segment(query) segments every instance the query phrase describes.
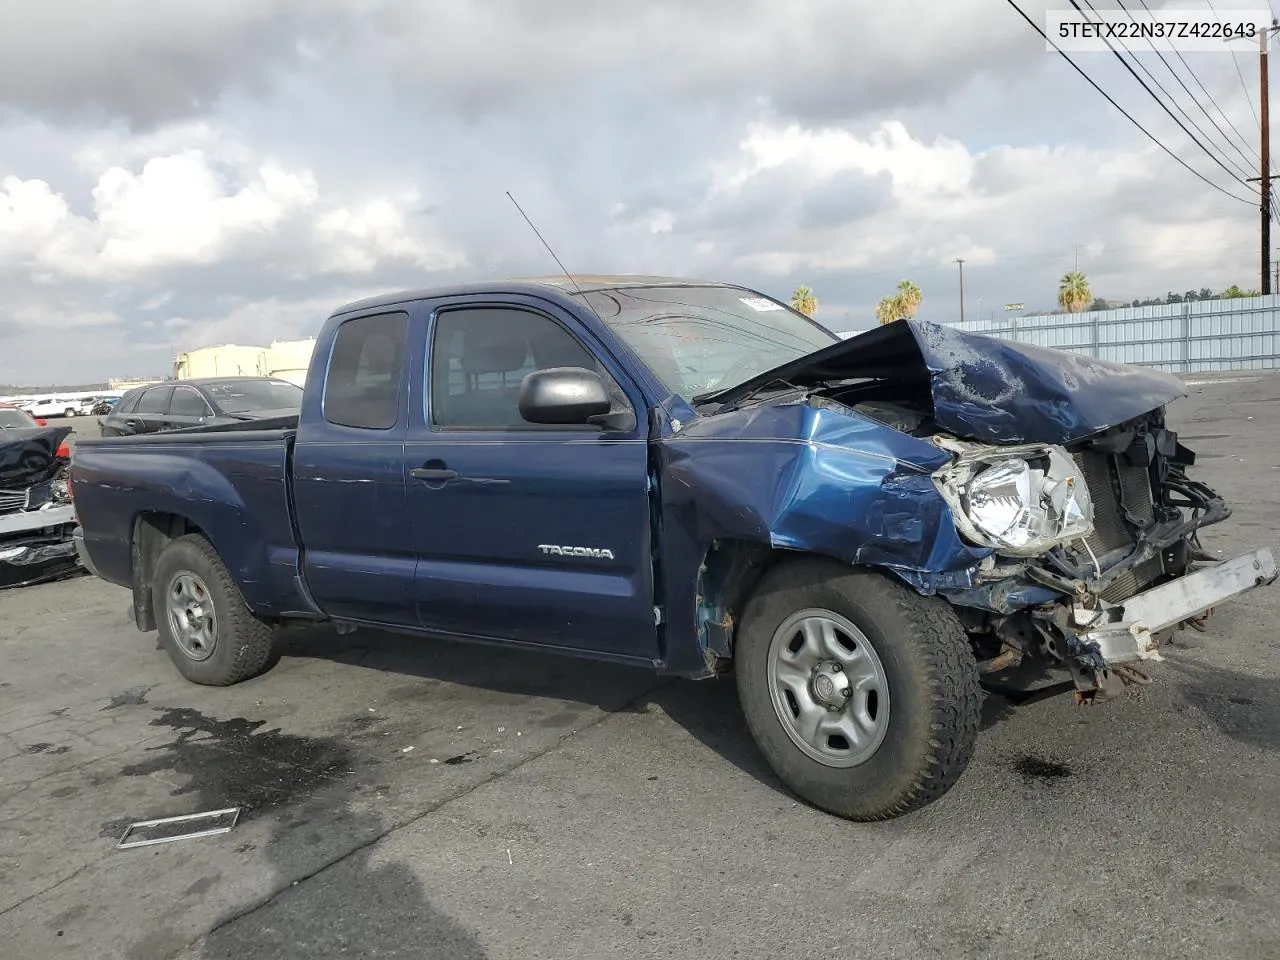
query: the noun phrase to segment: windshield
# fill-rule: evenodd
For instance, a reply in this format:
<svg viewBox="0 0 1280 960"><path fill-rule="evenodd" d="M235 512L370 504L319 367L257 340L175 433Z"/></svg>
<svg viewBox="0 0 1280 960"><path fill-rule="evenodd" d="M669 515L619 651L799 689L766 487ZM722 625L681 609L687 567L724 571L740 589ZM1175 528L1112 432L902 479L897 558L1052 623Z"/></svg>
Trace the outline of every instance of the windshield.
<svg viewBox="0 0 1280 960"><path fill-rule="evenodd" d="M633 349L670 391L688 400L700 394L729 388L768 370L839 341L838 337L789 307L740 287L716 286L655 286L592 291L582 295L606 323Z"/></svg>
<svg viewBox="0 0 1280 960"><path fill-rule="evenodd" d="M269 410L300 410L303 391L299 387L284 381L257 381L251 380L208 384L203 388L222 411L228 414L250 413Z"/></svg>
<svg viewBox="0 0 1280 960"><path fill-rule="evenodd" d="M0 408L0 429L13 428L30 428L35 426L32 418L20 410L7 408Z"/></svg>

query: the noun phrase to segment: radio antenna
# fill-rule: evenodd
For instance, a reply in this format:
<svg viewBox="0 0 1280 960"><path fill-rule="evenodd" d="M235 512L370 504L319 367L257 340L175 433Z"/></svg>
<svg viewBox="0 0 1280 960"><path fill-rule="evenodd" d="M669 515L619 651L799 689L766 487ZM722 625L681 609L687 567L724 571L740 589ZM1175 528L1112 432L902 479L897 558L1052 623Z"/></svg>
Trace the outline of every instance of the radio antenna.
<svg viewBox="0 0 1280 960"><path fill-rule="evenodd" d="M531 229L573 286L576 291L602 324L603 320L599 315L595 308L586 297L585 293L574 278L565 267L549 244L538 230L531 220L508 190L506 194Z"/></svg>

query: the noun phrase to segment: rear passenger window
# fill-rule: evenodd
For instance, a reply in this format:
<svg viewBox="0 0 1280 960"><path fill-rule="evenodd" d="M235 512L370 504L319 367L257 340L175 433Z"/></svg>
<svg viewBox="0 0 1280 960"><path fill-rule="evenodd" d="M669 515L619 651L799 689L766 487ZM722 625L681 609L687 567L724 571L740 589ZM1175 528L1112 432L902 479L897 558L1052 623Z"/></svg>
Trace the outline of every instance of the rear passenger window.
<svg viewBox="0 0 1280 960"><path fill-rule="evenodd" d="M143 392L138 392L132 394L124 395L113 409L111 413L120 414L127 414L135 412L139 400Z"/></svg>
<svg viewBox="0 0 1280 960"><path fill-rule="evenodd" d="M168 412L169 398L172 391L172 387L159 387L150 389L144 393L137 407L137 412L141 414L163 414Z"/></svg>
<svg viewBox="0 0 1280 960"><path fill-rule="evenodd" d="M211 411L201 395L192 388L175 388L170 404L170 414L176 416L203 417L210 415Z"/></svg>
<svg viewBox="0 0 1280 960"><path fill-rule="evenodd" d="M338 329L324 387L324 416L327 421L337 425L368 429L390 430L397 423L408 328L408 315L402 312L356 318L343 323Z"/></svg>

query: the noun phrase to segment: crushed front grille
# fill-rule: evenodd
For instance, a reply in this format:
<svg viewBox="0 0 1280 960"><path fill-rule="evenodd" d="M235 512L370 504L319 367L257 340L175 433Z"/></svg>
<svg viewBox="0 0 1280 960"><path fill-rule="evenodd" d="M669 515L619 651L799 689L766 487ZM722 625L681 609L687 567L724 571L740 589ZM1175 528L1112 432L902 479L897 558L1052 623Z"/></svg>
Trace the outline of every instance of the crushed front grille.
<svg viewBox="0 0 1280 960"><path fill-rule="evenodd" d="M1094 507L1094 531L1086 541L1096 557L1118 549L1132 547L1135 542L1134 531L1125 519L1125 512L1142 524L1150 523L1154 518L1154 506L1148 469L1143 465L1134 466L1107 454L1091 450L1075 453L1073 457L1084 475ZM1163 572L1161 557L1157 556L1120 575L1101 595L1104 600L1115 603L1132 596L1154 583ZM1110 464L1115 459L1123 503L1117 495Z"/></svg>
<svg viewBox="0 0 1280 960"><path fill-rule="evenodd" d="M25 508L27 500L27 492L23 490L0 490L0 515L14 513Z"/></svg>

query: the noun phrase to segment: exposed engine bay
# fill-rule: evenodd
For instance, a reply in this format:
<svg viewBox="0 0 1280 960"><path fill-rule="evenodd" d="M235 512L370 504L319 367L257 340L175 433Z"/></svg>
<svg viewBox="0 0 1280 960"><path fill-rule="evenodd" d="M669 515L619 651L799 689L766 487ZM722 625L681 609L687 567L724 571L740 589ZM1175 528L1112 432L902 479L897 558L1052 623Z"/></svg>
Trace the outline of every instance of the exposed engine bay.
<svg viewBox="0 0 1280 960"><path fill-rule="evenodd" d="M856 411L904 433L928 440L956 457L933 477L965 541L995 550L979 567L979 586L945 593L967 625L983 673L996 674L1022 666L1028 657L1068 670L1081 701L1107 697L1126 684L1147 682L1134 661L1160 658L1158 648L1183 626L1201 627L1212 607L1155 631L1144 629L1134 638L1125 615L1126 601L1163 584L1177 583L1200 563L1217 564L1220 560L1202 548L1199 530L1230 517L1230 507L1212 489L1187 475L1196 457L1165 424L1164 408L1070 444L995 445L962 440L941 430L932 421L926 404L864 399L850 404ZM1275 572L1260 564L1250 572L1257 584L1273 580ZM847 391L823 391L832 399L850 400ZM1109 643L1108 629L1124 636L1124 643Z"/></svg>
<svg viewBox="0 0 1280 960"><path fill-rule="evenodd" d="M856 555L883 563L922 592L944 595L965 623L982 673L1002 679L1021 668L1068 672L1081 700L1103 699L1130 682L1146 682L1136 663L1161 659L1159 648L1179 627L1200 624L1213 608L1277 577L1275 560L1266 548L1222 562L1201 547L1199 531L1231 515L1219 494L1187 475L1196 457L1165 424L1166 407L1187 393L1185 383L1168 373L966 332L940 324L901 319L832 345L704 399L727 411L772 391L775 403L802 403L821 411L844 412L933 446L945 460L879 440L872 452L921 462L946 509L937 517L904 476L892 473L880 482L884 495L860 500L879 520L861 525L871 538ZM950 545L924 569L918 543L925 527ZM892 557L891 542L907 548Z"/></svg>

